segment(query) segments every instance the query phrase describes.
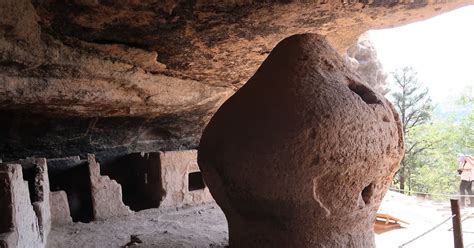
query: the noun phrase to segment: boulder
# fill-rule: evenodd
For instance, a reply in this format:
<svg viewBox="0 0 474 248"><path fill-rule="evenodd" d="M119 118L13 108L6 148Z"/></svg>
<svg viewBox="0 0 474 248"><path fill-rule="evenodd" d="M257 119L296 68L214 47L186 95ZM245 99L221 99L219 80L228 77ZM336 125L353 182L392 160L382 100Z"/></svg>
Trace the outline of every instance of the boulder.
<svg viewBox="0 0 474 248"><path fill-rule="evenodd" d="M374 247L373 226L376 212L404 153L403 137L399 117L389 102L381 95L375 92L344 64L343 60L322 36L314 34L301 34L286 38L277 45L250 80L220 107L205 129L199 145L198 162L205 181L211 193L224 212L229 224L229 247Z"/></svg>

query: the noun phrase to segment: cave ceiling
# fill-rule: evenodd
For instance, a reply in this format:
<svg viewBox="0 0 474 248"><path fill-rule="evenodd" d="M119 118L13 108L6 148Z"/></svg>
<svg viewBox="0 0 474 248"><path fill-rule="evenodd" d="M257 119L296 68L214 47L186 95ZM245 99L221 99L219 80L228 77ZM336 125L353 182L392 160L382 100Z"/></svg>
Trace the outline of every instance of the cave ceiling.
<svg viewBox="0 0 474 248"><path fill-rule="evenodd" d="M348 1L344 0L296 1L221 1L197 0L191 1L139 0L3 0L0 4L0 92L1 129L0 136L7 145L0 148L1 154L26 149L25 155L34 150L58 149L57 142L64 148L76 147L75 153L96 150L89 147L144 147L136 142L159 143L153 149L167 147L171 138L174 149L186 142L186 146L196 146L203 128L216 109L249 79L278 42L292 34L314 32L324 35L341 55L364 32L370 29L394 27L422 20L473 3L465 0L451 1ZM26 139L19 128L35 129L36 140L27 149L22 147ZM106 128L130 130L129 136L118 135ZM63 135L59 132L72 127L72 130ZM47 131L54 127L53 134ZM56 156L65 152L54 152ZM96 132L96 140L91 137ZM47 145L41 145L47 139Z"/></svg>

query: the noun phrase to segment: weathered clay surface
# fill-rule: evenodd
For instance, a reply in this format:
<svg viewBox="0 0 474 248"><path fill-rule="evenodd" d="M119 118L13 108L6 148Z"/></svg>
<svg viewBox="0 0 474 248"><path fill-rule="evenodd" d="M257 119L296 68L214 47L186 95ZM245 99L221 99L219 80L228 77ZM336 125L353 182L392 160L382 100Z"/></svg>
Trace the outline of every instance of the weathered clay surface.
<svg viewBox="0 0 474 248"><path fill-rule="evenodd" d="M50 193L50 198L51 220L52 224L57 226L72 223L72 218L71 218L69 206L66 192L64 191L55 191Z"/></svg>
<svg viewBox="0 0 474 248"><path fill-rule="evenodd" d="M100 166L96 161L93 155L88 156L89 169L91 185L91 190L93 211L93 215L95 220L104 220L111 217L128 215L128 214L132 213L128 206L125 205L122 200L122 190L120 185L116 181L112 180L107 176L100 176Z"/></svg>
<svg viewBox="0 0 474 248"><path fill-rule="evenodd" d="M225 99L243 85L267 56L271 48L283 38L296 33L320 32L341 52L354 43L359 35L368 29L396 26L423 19L472 3L472 0L440 1L399 1L395 0L357 1L335 0L309 1L212 1L208 0L188 1L143 1L53 0L41 1L19 0L2 0L0 5L0 103L0 155L5 159L14 159L34 155L53 157L92 153L107 157L135 152L165 150L196 147L202 130L209 118Z"/></svg>
<svg viewBox="0 0 474 248"><path fill-rule="evenodd" d="M22 160L22 165L18 164L0 164L0 187L1 191L0 198L0 213L2 216L0 223L0 247L16 247L20 248L39 247L45 247L50 229L51 225L49 202L49 184L45 159L36 159L34 160ZM30 182L24 181L23 170L27 171L31 169L32 177ZM29 179L29 174L25 176ZM34 190L31 192L29 188Z"/></svg>
<svg viewBox="0 0 474 248"><path fill-rule="evenodd" d="M229 224L230 247L374 247L372 227L376 212L403 155L403 140L399 118L387 100L360 81L359 77L348 69L339 55L328 45L323 37L315 34L293 35L276 46L252 78L218 110L204 131L199 147L198 161L205 180L212 194L225 213Z"/></svg>
<svg viewBox="0 0 474 248"><path fill-rule="evenodd" d="M214 201L208 189L204 184L202 189L193 190L189 190L189 174L195 172L199 172L199 168L197 164L197 150L189 150L187 151L179 151L161 152L160 155L161 173L163 188L165 192L165 195L159 207L177 207L197 205Z"/></svg>
<svg viewBox="0 0 474 248"><path fill-rule="evenodd" d="M45 158L33 158L31 159L23 159L17 162L21 164L23 171L23 175L27 174L28 182L30 191L30 195L33 195L33 197L29 196L32 202L33 209L35 212L38 222L42 245L46 245L47 237L51 228L50 196L50 186L47 162Z"/></svg>

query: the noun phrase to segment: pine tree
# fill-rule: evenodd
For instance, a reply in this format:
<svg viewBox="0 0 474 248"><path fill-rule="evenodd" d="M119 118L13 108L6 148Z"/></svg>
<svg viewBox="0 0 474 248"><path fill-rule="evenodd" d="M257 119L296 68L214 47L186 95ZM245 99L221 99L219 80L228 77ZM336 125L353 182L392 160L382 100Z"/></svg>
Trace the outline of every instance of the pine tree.
<svg viewBox="0 0 474 248"><path fill-rule="evenodd" d="M417 155L429 147L411 139L410 134L410 130L429 121L433 109L428 89L423 87L421 83L418 83L417 74L412 67L404 67L392 73L393 83L391 88L392 94L392 101L400 115L403 126L403 131L405 138L405 155L401 163L396 179L398 182L400 189L403 192L407 183L410 189L410 177L413 170L416 165L415 160Z"/></svg>

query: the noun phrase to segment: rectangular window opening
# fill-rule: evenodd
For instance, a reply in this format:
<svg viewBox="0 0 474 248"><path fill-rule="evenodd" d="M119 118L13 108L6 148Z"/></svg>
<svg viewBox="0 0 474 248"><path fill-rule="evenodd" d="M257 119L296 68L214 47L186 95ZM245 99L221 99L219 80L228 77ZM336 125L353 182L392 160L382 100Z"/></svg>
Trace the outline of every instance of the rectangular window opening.
<svg viewBox="0 0 474 248"><path fill-rule="evenodd" d="M188 174L188 190L191 191L201 190L205 188L205 184L203 180L201 172L193 172Z"/></svg>

